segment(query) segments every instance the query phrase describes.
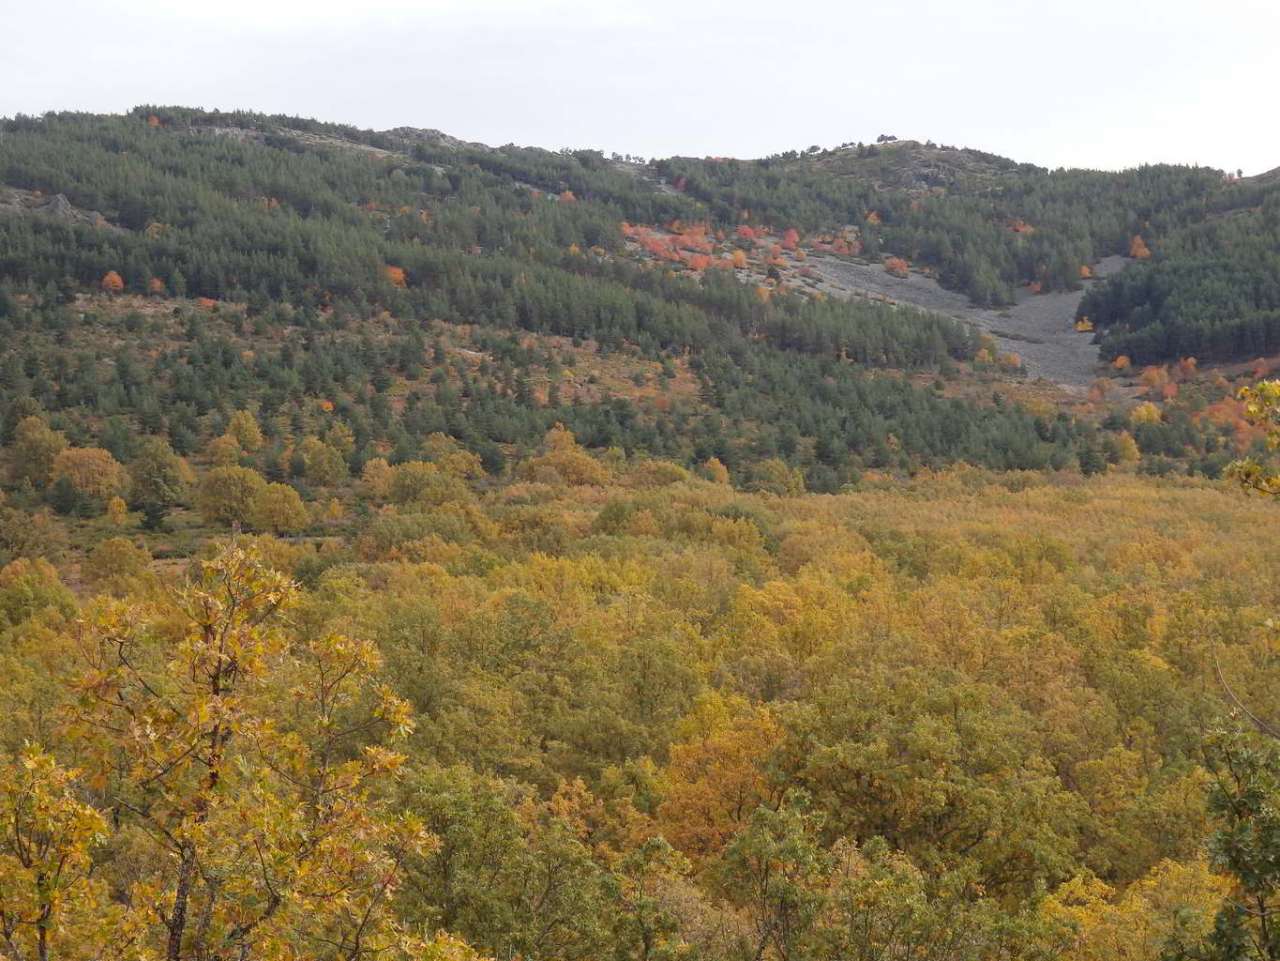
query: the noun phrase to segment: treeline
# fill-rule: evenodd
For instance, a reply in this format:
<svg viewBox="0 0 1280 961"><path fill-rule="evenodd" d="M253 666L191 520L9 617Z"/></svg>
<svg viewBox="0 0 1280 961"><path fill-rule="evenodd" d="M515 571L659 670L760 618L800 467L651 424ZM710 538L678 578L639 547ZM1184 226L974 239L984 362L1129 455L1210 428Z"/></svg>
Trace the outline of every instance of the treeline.
<svg viewBox="0 0 1280 961"><path fill-rule="evenodd" d="M571 427L588 446L647 453L693 464L714 456L745 477L760 460L779 457L803 471L811 489L834 490L868 468L910 470L962 460L998 468L1071 467L1097 430L1072 418L1039 419L1010 404L984 410L888 375L871 375L862 364L945 368L972 345L958 327L905 319L886 307L869 310L855 339L823 303L803 307L763 334L797 349L779 349L734 332L699 349L659 351L650 359L632 345L582 341L562 348L526 337L517 327L455 328L447 324L387 318L380 322L275 307L260 315L227 309L128 309L101 299L93 305L13 306L0 321L0 331L15 344L0 364L4 437L25 417L43 413L76 444L105 447L121 464L132 464L144 436L161 437L181 455L195 454L221 433L231 410L258 410L273 453L262 463L268 478L288 479L287 438L298 431L323 433L339 423L351 434L345 469L356 475L373 456L409 461L429 434L446 432L480 455L487 470L502 476L509 455L532 449L557 421ZM660 405L619 392L580 398L578 388L560 386L573 365L604 363L615 355L660 390L681 364L697 378L698 391Z"/></svg>

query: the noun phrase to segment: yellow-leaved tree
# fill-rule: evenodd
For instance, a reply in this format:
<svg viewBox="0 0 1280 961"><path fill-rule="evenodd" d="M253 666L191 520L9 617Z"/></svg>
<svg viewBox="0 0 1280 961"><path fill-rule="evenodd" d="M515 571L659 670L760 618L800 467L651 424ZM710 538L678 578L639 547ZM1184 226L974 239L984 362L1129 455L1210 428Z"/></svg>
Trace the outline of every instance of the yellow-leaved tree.
<svg viewBox="0 0 1280 961"><path fill-rule="evenodd" d="M1245 416L1250 422L1267 428L1267 449L1274 450L1280 448L1280 380L1264 380L1251 387L1245 387L1239 393L1239 399L1245 403ZM1280 472L1270 469L1255 458L1249 457L1236 462L1231 467L1231 474L1246 488L1275 496L1280 494Z"/></svg>
<svg viewBox="0 0 1280 961"><path fill-rule="evenodd" d="M432 953L398 924L389 910L405 857L431 850L434 838L416 818L390 810L380 786L395 777L405 758L386 745L413 730L408 705L375 680L381 659L373 643L334 634L291 630L286 615L297 599L297 586L265 565L254 552L234 544L200 565L193 583L162 601L144 605L101 599L77 626L83 661L72 731L88 784L118 825L106 871L133 909L137 957L219 959L356 958ZM85 823L66 844L78 852L101 827L91 812L67 808Z"/></svg>
<svg viewBox="0 0 1280 961"><path fill-rule="evenodd" d="M244 451L255 452L263 443L263 438L261 430L256 419L251 412L244 410L237 410L230 418L226 430L226 434L234 439Z"/></svg>
<svg viewBox="0 0 1280 961"><path fill-rule="evenodd" d="M47 961L51 958L91 959L122 956L137 937L136 927L122 925L126 913L120 905L111 905L102 879L93 877L92 849L107 835L107 821L98 810L78 799L75 784L77 772L61 767L50 754L30 745L18 757L0 769L0 943L0 955L20 961Z"/></svg>
<svg viewBox="0 0 1280 961"><path fill-rule="evenodd" d="M50 428L42 418L28 415L16 424L11 452L10 475L14 483L28 482L38 487L48 483L55 459L67 448L67 441L63 434Z"/></svg>

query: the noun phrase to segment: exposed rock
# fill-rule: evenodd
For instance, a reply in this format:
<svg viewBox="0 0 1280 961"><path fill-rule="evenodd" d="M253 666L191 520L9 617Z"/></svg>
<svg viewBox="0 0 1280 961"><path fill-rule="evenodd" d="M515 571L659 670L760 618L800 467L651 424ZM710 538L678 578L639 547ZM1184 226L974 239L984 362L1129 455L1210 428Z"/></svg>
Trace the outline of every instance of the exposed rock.
<svg viewBox="0 0 1280 961"><path fill-rule="evenodd" d="M64 194L58 193L38 208L39 212L51 217L67 221L76 221L76 210Z"/></svg>
<svg viewBox="0 0 1280 961"><path fill-rule="evenodd" d="M858 263L825 256L810 256L807 263L820 279L824 291L836 297L858 297L903 304L938 313L973 325L993 336L1001 350L1019 354L1031 379L1042 377L1074 393L1083 394L1099 373L1099 351L1092 337L1074 330L1075 313L1084 290L1033 295L1024 288L1016 290L1016 304L1004 310L973 307L962 293L940 287L935 280L913 271L905 278L891 276L882 265ZM1127 260L1113 255L1094 265L1095 277L1102 278L1123 268Z"/></svg>
<svg viewBox="0 0 1280 961"><path fill-rule="evenodd" d="M66 196L60 193L47 197L35 191L0 185L0 214L5 214L43 217L65 223L92 226L115 231L124 231L121 227L109 223L99 211L81 209L72 204Z"/></svg>
<svg viewBox="0 0 1280 961"><path fill-rule="evenodd" d="M398 127L384 132L389 136L394 137L408 144L421 143L453 150L472 149L488 151L495 149L484 144L476 142L467 142L434 129L428 129L408 127Z"/></svg>

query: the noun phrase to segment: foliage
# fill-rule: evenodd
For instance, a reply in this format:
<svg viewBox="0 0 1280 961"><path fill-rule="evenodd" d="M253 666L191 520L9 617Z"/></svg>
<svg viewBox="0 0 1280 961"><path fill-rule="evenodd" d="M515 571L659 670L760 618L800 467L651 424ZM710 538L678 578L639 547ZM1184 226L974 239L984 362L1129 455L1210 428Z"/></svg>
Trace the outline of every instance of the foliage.
<svg viewBox="0 0 1280 961"><path fill-rule="evenodd" d="M1105 356L1128 355L1141 364L1192 356L1207 360L1248 359L1280 350L1280 239L1280 190L1259 192L1239 183L1227 187L1213 218L1174 232L1160 247L1155 256L1143 245L1130 253L1141 261L1088 291L1078 310L1102 331L1102 346Z"/></svg>
<svg viewBox="0 0 1280 961"><path fill-rule="evenodd" d="M0 577L0 660L12 681L2 697L15 734L49 741L75 801L104 816L92 881L77 900L111 939L162 956L181 927L177 957L349 953L355 912L373 908L365 952L467 951L455 940L424 947L414 933L442 929L493 957L783 957L1099 958L1116 949L1153 960L1166 939L1194 946L1220 904L1223 885L1199 860L1207 823L1199 731L1220 713L1212 658L1248 697L1276 681L1257 617L1276 598L1274 579L1237 549L1244 531L1269 550L1268 505L1201 483L1109 475L1090 480L954 471L905 482L866 480L858 492L819 496L752 492L616 457L598 486L522 469L505 483L445 473L452 446L434 441L424 453L436 460L374 467L339 491L352 507L323 539L239 541L180 574L109 531L79 568L105 597L74 600L48 563L24 561ZM534 457L583 452L563 429ZM155 544L173 544L178 532L142 533Z"/></svg>
<svg viewBox="0 0 1280 961"><path fill-rule="evenodd" d="M376 135L289 119L148 107L124 118L61 114L7 121L0 157L5 183L64 195L124 231L15 216L0 222L0 281L21 292L0 323L14 345L0 374L6 392L5 427L43 408L84 447L95 442L129 466L140 438L160 437L183 457L204 449L221 466L253 466L275 482L294 476L329 488L369 459L414 460L434 433L458 440L492 472L510 453L530 450L558 422L588 448L618 447L694 465L716 456L733 472L776 456L832 490L869 467L936 465L961 460L998 468L1069 464L1076 428L1035 424L1019 410L941 399L906 380L875 376L877 368L951 370L977 353L973 333L951 319L867 301L846 302L779 288L763 300L726 270L676 274L650 268L628 256L619 224L681 222L679 236L705 245L697 202L660 193L644 178L589 153L446 149L407 135ZM561 387L568 348L645 359L673 374L679 363L697 383L683 395ZM125 291L94 303L75 299L75 287L94 290L106 270L118 271ZM805 217L777 245L798 257ZM565 351L539 348L528 336L565 339ZM143 514L153 528L180 498ZM156 309L153 280L178 298ZM248 132L243 138L217 136L212 130L228 123ZM881 204L884 230L892 227L891 204ZM1193 189L1169 172L1170 190ZM44 459L31 460L37 487ZM549 202L569 189L574 203ZM1158 195L1165 178L1141 188Z"/></svg>
<svg viewBox="0 0 1280 961"><path fill-rule="evenodd" d="M297 601L294 587L243 549L231 547L200 566L198 579L161 609L102 601L79 628L83 662L75 711L75 733L95 754L88 776L105 791L120 820L117 856L147 866L130 883L129 903L147 916L144 937L161 957L295 956L300 950L318 956L351 957L397 949L404 941L385 913L405 856L428 848L432 839L416 820L385 813L374 786L391 778L404 760L379 742L413 730L406 706L377 683L378 656L373 645L328 633L293 637L281 630L280 615Z"/></svg>
<svg viewBox="0 0 1280 961"><path fill-rule="evenodd" d="M840 302L759 271L811 255L898 260L988 303L1004 303L1018 284L1073 288L1096 256L1124 253L1139 234L1151 256L1120 275L1151 279L1180 257L1208 256L1268 212L1265 185L1226 188L1214 172L1161 166L1118 174L1037 170L973 152L891 142L747 162L677 159L644 165L599 154L461 145L424 131L373 133L291 118L146 106L123 118L60 113L3 122L0 180L103 212L97 227L19 215L0 219L0 431L8 480L0 515L0 952L22 958L349 959L704 961L1028 961L1270 956L1276 752L1244 735L1203 736L1280 682L1266 615L1277 605L1275 505L1193 475L1262 450L1280 395L1271 383L1224 401L1187 354L1142 372L1143 401L1108 410L1105 390L1056 411L959 323L889 304ZM1104 338L1137 336L1127 297L1097 325ZM1239 471L1258 490L1280 485L1259 465ZM1099 303L1133 282L1093 288Z"/></svg>
<svg viewBox="0 0 1280 961"><path fill-rule="evenodd" d="M256 499L267 489L267 483L256 471L245 467L227 466L213 468L202 478L196 494L196 504L201 513L209 522L230 525L249 522Z"/></svg>

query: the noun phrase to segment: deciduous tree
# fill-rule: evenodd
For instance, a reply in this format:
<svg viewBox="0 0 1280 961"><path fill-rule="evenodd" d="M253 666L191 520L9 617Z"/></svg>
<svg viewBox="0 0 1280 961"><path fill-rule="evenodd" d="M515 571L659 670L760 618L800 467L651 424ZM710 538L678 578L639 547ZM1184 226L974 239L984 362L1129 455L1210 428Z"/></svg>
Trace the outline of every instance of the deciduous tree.
<svg viewBox="0 0 1280 961"><path fill-rule="evenodd" d="M51 429L43 419L35 416L27 416L16 425L9 466L11 476L16 483L29 482L37 486L48 484L55 459L68 445L63 433Z"/></svg>
<svg viewBox="0 0 1280 961"><path fill-rule="evenodd" d="M101 502L127 492L130 474L118 463L109 451L101 448L84 448L70 447L61 451L54 459L50 474L52 482L66 481L80 494Z"/></svg>
<svg viewBox="0 0 1280 961"><path fill-rule="evenodd" d="M280 534L295 534L303 530L309 525L311 518L306 506L294 488L284 483L270 483L255 493L250 504L248 521L257 530Z"/></svg>
<svg viewBox="0 0 1280 961"><path fill-rule="evenodd" d="M207 472L201 480L196 495L196 507L208 522L231 525L250 521L254 498L266 487L266 481L255 470L236 466L216 467Z"/></svg>
<svg viewBox="0 0 1280 961"><path fill-rule="evenodd" d="M144 514L144 526L153 529L159 527L170 510L185 499L193 479L192 471L185 461L171 449L167 441L157 437L148 437L143 441L137 454L129 466L130 483L130 502Z"/></svg>
<svg viewBox="0 0 1280 961"><path fill-rule="evenodd" d="M390 812L378 787L391 779L405 759L384 744L412 730L407 707L376 681L379 655L371 643L324 632L300 634L287 630L281 616L298 602L296 588L252 553L233 545L200 565L198 579L160 609L117 602L100 604L79 627L84 661L75 731L94 763L88 774L105 784L123 825L134 825L145 867L130 896L157 921L148 932L148 951L169 961L195 957L208 959L318 957L357 959L408 950L412 941L389 913L405 857L427 850L434 842L420 821Z"/></svg>

